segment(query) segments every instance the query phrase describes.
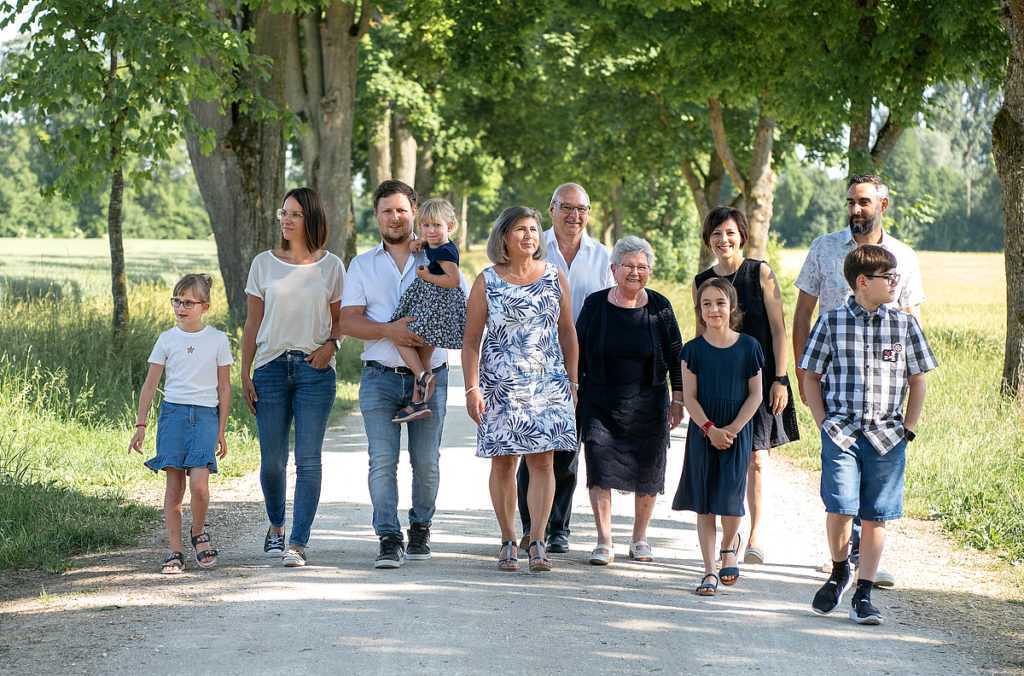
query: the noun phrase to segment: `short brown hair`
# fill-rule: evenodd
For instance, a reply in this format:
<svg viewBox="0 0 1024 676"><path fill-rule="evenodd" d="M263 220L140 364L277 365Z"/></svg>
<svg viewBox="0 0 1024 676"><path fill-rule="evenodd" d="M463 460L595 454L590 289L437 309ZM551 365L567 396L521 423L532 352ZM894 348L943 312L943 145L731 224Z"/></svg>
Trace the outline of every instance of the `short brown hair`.
<svg viewBox="0 0 1024 676"><path fill-rule="evenodd" d="M503 264L508 262L509 258L505 240L514 225L520 220L527 218L533 219L537 223L538 231L538 244L532 258L536 260L542 260L546 258L547 250L546 240L541 228L541 215L531 207L523 206L514 206L504 209L496 220L489 236L486 249L488 257L493 264Z"/></svg>
<svg viewBox="0 0 1024 676"><path fill-rule="evenodd" d="M707 289L713 287L722 290L725 294L730 304L730 315L729 328L733 330L738 330L742 324L743 312L739 309L738 296L735 288L729 280L723 277L711 277L703 282L697 289L697 304L695 307L695 313L698 321L706 328L707 326L702 316L700 309L700 305L703 293Z"/></svg>
<svg viewBox="0 0 1024 676"><path fill-rule="evenodd" d="M295 199L302 209L306 244L308 251L314 252L324 247L328 239L328 225L324 205L318 193L310 187L302 187L289 190L281 204L290 197ZM282 232L279 242L282 249L288 250L290 244L284 237Z"/></svg>
<svg viewBox="0 0 1024 676"><path fill-rule="evenodd" d="M857 278L861 275L877 274L897 267L897 262L893 254L883 247L876 245L861 245L846 255L843 266L844 276L851 289L855 289Z"/></svg>
<svg viewBox="0 0 1024 676"><path fill-rule="evenodd" d="M177 281L173 289L173 296L178 297L186 292L190 292L202 302L209 303L212 280L210 275L205 273L191 273L185 275Z"/></svg>
<svg viewBox="0 0 1024 676"><path fill-rule="evenodd" d="M381 182L374 191L372 195L373 207L375 213L379 202L383 198L396 194L404 194L408 199L411 207L415 208L418 200L418 196L415 190L410 186L402 181L389 179Z"/></svg>
<svg viewBox="0 0 1024 676"><path fill-rule="evenodd" d="M705 245L710 246L710 237L714 230L726 221L731 220L735 222L741 238L741 246L745 245L749 234L749 226L746 217L743 212L732 207L723 206L714 209L708 213L703 222L702 227L702 239Z"/></svg>

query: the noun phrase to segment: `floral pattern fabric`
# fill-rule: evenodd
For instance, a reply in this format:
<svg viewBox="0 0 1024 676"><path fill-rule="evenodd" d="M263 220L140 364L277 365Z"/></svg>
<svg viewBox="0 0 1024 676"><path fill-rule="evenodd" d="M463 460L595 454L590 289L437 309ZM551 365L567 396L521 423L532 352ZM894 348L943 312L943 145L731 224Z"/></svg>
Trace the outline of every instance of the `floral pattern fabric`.
<svg viewBox="0 0 1024 676"><path fill-rule="evenodd" d="M488 330L482 346L479 381L485 407L483 424L478 427L477 457L529 454L551 450L577 451L575 415L557 329L561 293L557 266L547 263L541 279L531 284L520 286L504 282L491 267L484 270Z"/></svg>

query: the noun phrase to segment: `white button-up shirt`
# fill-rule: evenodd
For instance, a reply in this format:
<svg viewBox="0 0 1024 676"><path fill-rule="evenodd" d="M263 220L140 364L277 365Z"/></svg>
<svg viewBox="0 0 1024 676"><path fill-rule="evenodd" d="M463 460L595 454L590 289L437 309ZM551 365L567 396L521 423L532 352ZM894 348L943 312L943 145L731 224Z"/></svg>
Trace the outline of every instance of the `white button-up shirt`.
<svg viewBox="0 0 1024 676"><path fill-rule="evenodd" d="M820 314L843 305L853 293L843 273L843 263L846 255L859 246L848 227L840 231L822 235L813 241L795 284L796 287L818 298ZM897 261L896 271L901 277L896 289L894 302L886 305L897 309L908 308L922 303L925 299L917 257L912 248L882 231L881 246L891 252Z"/></svg>
<svg viewBox="0 0 1024 676"><path fill-rule="evenodd" d="M559 249L554 229L544 232L547 246L546 260L558 266L567 275L572 304L573 322L577 319L587 296L597 291L611 287L615 283L610 268L610 252L608 248L583 232L579 250L573 260L571 267L567 264Z"/></svg>
<svg viewBox="0 0 1024 676"><path fill-rule="evenodd" d="M371 250L357 256L350 262L341 301L341 306L366 306L365 317L376 322L387 324L398 305L402 293L417 279L416 267L427 263L423 251L410 255L403 269L399 270L395 261L381 243ZM394 343L386 339L365 340L361 358L366 361L376 361L388 367L401 367L405 365ZM447 349L434 349L429 367L436 368L447 360ZM468 298L469 288L460 271L463 288Z"/></svg>

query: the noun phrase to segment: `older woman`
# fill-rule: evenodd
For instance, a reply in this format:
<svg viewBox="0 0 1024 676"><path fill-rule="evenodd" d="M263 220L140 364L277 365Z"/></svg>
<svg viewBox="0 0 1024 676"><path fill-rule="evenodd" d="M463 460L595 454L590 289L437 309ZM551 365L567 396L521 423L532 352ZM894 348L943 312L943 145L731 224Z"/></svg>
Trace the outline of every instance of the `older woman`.
<svg viewBox="0 0 1024 676"><path fill-rule="evenodd" d="M490 492L502 539L498 567L505 571L518 571L518 548L515 540L514 517L517 495L515 476L520 455L525 459L531 478L526 498L532 518L529 551L531 572L551 570L551 563L545 555L543 540L554 493L553 452L573 452L577 448L574 409L578 353L567 281L557 266L545 262L545 245L538 212L526 207L512 207L500 213L488 240L487 253L493 264L477 277L467 303L467 318L462 351L468 413L478 426L477 456L491 458ZM488 333L481 352L481 341L485 325Z"/></svg>
<svg viewBox="0 0 1024 676"><path fill-rule="evenodd" d="M597 529L597 544L590 556L590 564L606 565L615 559L610 524L611 489L633 492L635 508L630 558L646 562L654 559L645 535L657 494L663 492L669 433L683 418L683 389L680 359L681 335L671 304L663 295L645 288L655 259L650 243L631 235L617 242L610 257L615 286L589 295L575 324L580 348L579 373L581 380L578 414L580 439L584 444L588 486ZM672 398L670 403L666 377L671 381Z"/></svg>
<svg viewBox="0 0 1024 676"><path fill-rule="evenodd" d="M743 250L749 230L744 213L732 207L718 207L707 215L702 226L702 239L717 257L717 264L695 276L692 289L695 307L697 303L697 289L706 280L715 277L727 278L737 290L739 308L744 315L739 332L749 335L758 341L765 359L762 375L763 394L762 402L753 418L753 449L747 475L746 495L750 516L750 529L744 563L764 563L764 549L758 533L762 513L762 490L771 448L797 440L799 436L792 394L787 374L787 360L788 344L780 290L773 270L766 262L743 257ZM697 316L695 335L701 336L706 328Z"/></svg>

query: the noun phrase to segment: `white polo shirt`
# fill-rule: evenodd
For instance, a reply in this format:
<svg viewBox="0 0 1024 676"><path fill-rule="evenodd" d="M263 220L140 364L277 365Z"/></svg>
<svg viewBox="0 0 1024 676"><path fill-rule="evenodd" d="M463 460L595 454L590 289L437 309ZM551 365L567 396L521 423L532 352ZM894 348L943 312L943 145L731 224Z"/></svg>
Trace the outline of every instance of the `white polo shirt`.
<svg viewBox="0 0 1024 676"><path fill-rule="evenodd" d="M615 284L610 268L610 252L608 248L583 232L579 250L573 260L571 268L566 263L560 251L553 228L545 233L547 248L546 260L558 266L567 275L572 304L573 321L577 320L587 296L597 291L609 288Z"/></svg>
<svg viewBox="0 0 1024 676"><path fill-rule="evenodd" d="M851 230L848 226L843 230L823 235L813 241L795 284L800 289L818 298L819 315L844 304L853 293L843 273L843 263L846 255L858 247ZM883 232L880 245L894 255L897 263L896 271L901 277L896 289L895 300L887 305L896 309L906 308L921 304L925 299L917 257L912 248Z"/></svg>
<svg viewBox="0 0 1024 676"><path fill-rule="evenodd" d="M399 270L395 261L380 242L376 247L353 258L349 265L341 302L341 307L356 306L366 306L365 316L374 322L388 323L398 304L402 293L417 279L416 266L427 264L425 253L421 252L410 255L403 269ZM366 361L376 361L388 367L405 367L404 363L394 343L386 339L365 340L361 358ZM433 351L430 365L433 370L447 360L447 350L438 348ZM469 287L460 270L460 277L464 292L469 296Z"/></svg>

